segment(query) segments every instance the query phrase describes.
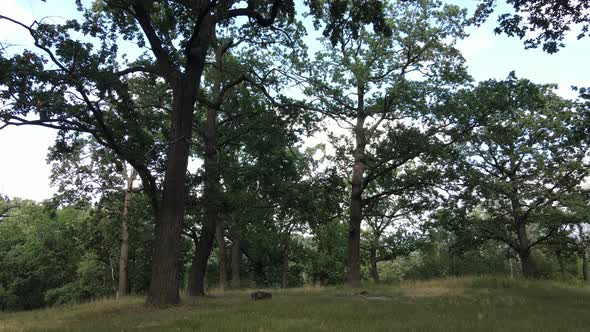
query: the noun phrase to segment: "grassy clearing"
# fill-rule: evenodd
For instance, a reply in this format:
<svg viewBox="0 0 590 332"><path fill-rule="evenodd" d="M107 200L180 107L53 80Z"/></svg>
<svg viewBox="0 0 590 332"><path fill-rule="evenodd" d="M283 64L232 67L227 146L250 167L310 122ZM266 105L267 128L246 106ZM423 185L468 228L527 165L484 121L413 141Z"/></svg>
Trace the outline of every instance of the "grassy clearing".
<svg viewBox="0 0 590 332"><path fill-rule="evenodd" d="M590 331L590 288L551 282L514 280L487 277L437 280L421 282L405 282L397 286L371 285L364 289L369 294L357 295L359 291L343 287L315 288L311 287L285 290L273 290L273 299L255 302L249 299L249 291L232 291L202 299L186 300L183 305L162 309L146 308L143 298L128 298L117 301L107 299L85 304L25 312L0 314L0 331L168 331L421 331Z"/></svg>

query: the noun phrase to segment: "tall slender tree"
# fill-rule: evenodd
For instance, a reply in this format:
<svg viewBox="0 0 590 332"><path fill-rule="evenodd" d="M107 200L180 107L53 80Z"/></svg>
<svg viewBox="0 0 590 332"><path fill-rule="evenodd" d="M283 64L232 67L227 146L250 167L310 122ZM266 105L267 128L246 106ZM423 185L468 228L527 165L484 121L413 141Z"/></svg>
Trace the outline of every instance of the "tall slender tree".
<svg viewBox="0 0 590 332"><path fill-rule="evenodd" d="M448 5L442 6L438 1L394 1L386 10L388 19L386 23L394 33L388 38L366 29L347 29L338 37L336 45L324 41L324 49L318 52L310 70L309 89L305 92L316 100L309 108L327 115L346 130L349 136L341 135L339 141L334 140L340 167L350 172L350 205L348 259L348 282L353 288L361 285L360 264L360 235L364 214L379 201L393 195L400 195L429 186L438 172L434 164L445 145L457 138L462 129L458 116L440 106L453 90L468 80L461 55L454 47L454 42L464 36L465 12L456 6Z"/></svg>

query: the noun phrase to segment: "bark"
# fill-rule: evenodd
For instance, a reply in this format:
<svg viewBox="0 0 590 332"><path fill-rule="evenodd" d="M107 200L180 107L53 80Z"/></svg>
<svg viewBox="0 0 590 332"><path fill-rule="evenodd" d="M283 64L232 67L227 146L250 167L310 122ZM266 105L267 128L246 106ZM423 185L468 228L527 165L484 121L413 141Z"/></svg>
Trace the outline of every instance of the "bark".
<svg viewBox="0 0 590 332"><path fill-rule="evenodd" d="M534 276L534 266L530 254L529 240L526 231L526 226L524 222L520 221L517 225L517 236L519 243L519 248L518 253L520 260L522 273L524 277L529 278Z"/></svg>
<svg viewBox="0 0 590 332"><path fill-rule="evenodd" d="M362 210L362 203L363 183L365 167L364 160L365 156L366 136L364 125L366 117L364 113L363 92L359 87L358 92L359 100L357 120L354 129L355 141L354 160L351 183L350 213L349 226L348 253L348 282L351 287L361 287L360 264L360 241L361 225L363 217Z"/></svg>
<svg viewBox="0 0 590 332"><path fill-rule="evenodd" d="M526 230L526 225L522 219L518 218L516 222L516 227L518 243L518 253L520 260L521 266L521 270L524 277L529 278L534 276L534 268L533 263L530 256L530 244Z"/></svg>
<svg viewBox="0 0 590 332"><path fill-rule="evenodd" d="M282 259L282 280L281 287L283 288L287 288L288 286L288 275L289 269L288 271L289 259L289 250L288 239L284 246L283 250Z"/></svg>
<svg viewBox="0 0 590 332"><path fill-rule="evenodd" d="M580 248L579 253L582 259L582 277L584 282L588 282L588 251L586 245L587 247L588 241L587 234L584 233L584 230L581 224L578 224L577 226L579 234L580 240L579 244Z"/></svg>
<svg viewBox="0 0 590 332"><path fill-rule="evenodd" d="M218 140L217 127L217 116L218 110L214 107L208 107L206 120L204 137L205 149L204 172L205 182L203 196L203 202L205 213L205 221L202 230L201 238L195 252L193 279L189 279L189 296L205 296L205 278L208 261L211 253L220 212L222 191L220 181L219 161L220 157L217 140ZM216 63L218 72L221 74L222 70L222 46L216 47ZM221 84L219 80L213 85L212 93L215 97L220 95ZM225 257L223 261L225 266Z"/></svg>
<svg viewBox="0 0 590 332"><path fill-rule="evenodd" d="M203 264L204 258L196 252L193 256L191 261L191 265L189 271L188 284L187 291L189 295L194 297L201 296L205 296L207 289L207 272L208 264ZM199 248L198 244L196 248Z"/></svg>
<svg viewBox="0 0 590 332"><path fill-rule="evenodd" d="M188 290L189 296L205 296L205 282L208 260L210 256L215 237L215 219L217 215L215 208L205 206L206 220L201 231L202 233L194 254L189 275L189 279Z"/></svg>
<svg viewBox="0 0 590 332"><path fill-rule="evenodd" d="M188 294L192 296L195 296L192 294L198 293L195 280L197 279L197 271L198 267L197 260L197 254L195 253L192 257L189 272L187 290ZM196 248L198 248L198 243L196 243Z"/></svg>
<svg viewBox="0 0 590 332"><path fill-rule="evenodd" d="M587 251L585 248L582 253L582 276L584 281L587 282L588 280L588 256Z"/></svg>
<svg viewBox="0 0 590 332"><path fill-rule="evenodd" d="M219 287L222 291L226 288L227 282L227 272L226 251L224 231L224 224L222 219L218 219L216 227L216 241L218 245L219 267Z"/></svg>
<svg viewBox="0 0 590 332"><path fill-rule="evenodd" d="M377 266L377 249L375 248L371 248L370 251L370 272L371 276L376 284L380 283L380 279Z"/></svg>
<svg viewBox="0 0 590 332"><path fill-rule="evenodd" d="M184 191L189 150L189 142L192 130L194 95L190 90L197 88L192 84L181 84L187 88L174 92L174 106L175 112L173 121L175 125L174 143L169 151L162 196L161 216L157 226L157 230L150 288L148 296L148 303L155 305L175 304L179 302L179 295L177 282L179 270L180 234L184 216Z"/></svg>
<svg viewBox="0 0 590 332"><path fill-rule="evenodd" d="M193 113L199 86L205 63L207 51L210 45L215 26L214 18L209 15L199 20L198 33L194 35L189 42L187 54L187 64L185 72L181 74L169 75L171 79L173 99L172 112L173 140L168 153L162 193L162 201L156 231L156 237L153 257L151 281L147 299L147 303L154 305L163 305L176 304L180 302L178 283L181 229L184 217L186 173L193 127Z"/></svg>
<svg viewBox="0 0 590 332"><path fill-rule="evenodd" d="M231 284L232 288L239 288L241 283L240 278L240 259L241 255L240 246L240 237L239 233L235 232L232 237L233 242L231 250L231 269L232 273Z"/></svg>
<svg viewBox="0 0 590 332"><path fill-rule="evenodd" d="M348 282L351 287L361 287L360 272L360 237L362 217L362 203L361 199L362 191L362 185L363 167L362 162L357 162L353 167L351 202L351 207L349 227L348 252Z"/></svg>
<svg viewBox="0 0 590 332"><path fill-rule="evenodd" d="M130 174L126 174L126 189L124 197L124 202L122 214L121 237L119 263L119 273L117 297L122 297L127 295L128 285L128 267L129 245L128 219L129 209L129 204L132 188L133 190L133 182L137 174L134 170Z"/></svg>
<svg viewBox="0 0 590 332"><path fill-rule="evenodd" d="M510 197L512 213L517 235L518 245L517 251L520 259L521 267L523 276L527 278L533 277L535 270L530 256L531 250L530 252L531 247L526 228L526 221L523 215L522 207L518 198L519 197L519 193L516 180L512 174L510 180L512 188L511 197ZM515 161L511 160L511 169L514 169Z"/></svg>
<svg viewBox="0 0 590 332"><path fill-rule="evenodd" d="M522 273L524 277L529 278L533 277L535 272L534 267L532 260L530 256L530 251L525 251L523 252L519 252L519 256L520 260Z"/></svg>
<svg viewBox="0 0 590 332"><path fill-rule="evenodd" d="M116 294L117 291L116 286L115 272L115 269L113 261L113 256L112 258L110 254L109 256L109 263L111 274L111 286L113 290ZM104 280L103 286L106 286L106 277Z"/></svg>

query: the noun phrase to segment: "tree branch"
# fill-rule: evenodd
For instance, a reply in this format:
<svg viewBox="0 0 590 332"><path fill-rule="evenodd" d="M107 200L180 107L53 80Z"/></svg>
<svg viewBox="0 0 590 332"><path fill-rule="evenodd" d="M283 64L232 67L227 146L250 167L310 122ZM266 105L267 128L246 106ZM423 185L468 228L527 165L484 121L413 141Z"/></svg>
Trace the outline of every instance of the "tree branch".
<svg viewBox="0 0 590 332"><path fill-rule="evenodd" d="M150 44L153 53L156 58L159 68L160 74L170 82L174 82L174 78L178 74L177 70L174 66L169 53L164 48L161 40L158 36L152 25L151 19L142 2L140 1L134 1L132 8L135 10L133 15L139 24L146 36Z"/></svg>

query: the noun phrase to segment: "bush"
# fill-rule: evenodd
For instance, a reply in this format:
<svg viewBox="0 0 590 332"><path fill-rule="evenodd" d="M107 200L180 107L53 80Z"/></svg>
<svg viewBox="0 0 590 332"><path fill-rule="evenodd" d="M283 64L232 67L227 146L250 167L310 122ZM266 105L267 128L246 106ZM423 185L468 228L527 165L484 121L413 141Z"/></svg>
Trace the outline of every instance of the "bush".
<svg viewBox="0 0 590 332"><path fill-rule="evenodd" d="M78 282L74 282L65 285L65 286L58 288L51 289L46 291L44 299L47 304L52 305L59 305L69 303L78 303L85 299L89 298L88 294Z"/></svg>

